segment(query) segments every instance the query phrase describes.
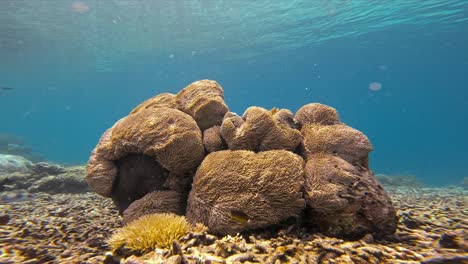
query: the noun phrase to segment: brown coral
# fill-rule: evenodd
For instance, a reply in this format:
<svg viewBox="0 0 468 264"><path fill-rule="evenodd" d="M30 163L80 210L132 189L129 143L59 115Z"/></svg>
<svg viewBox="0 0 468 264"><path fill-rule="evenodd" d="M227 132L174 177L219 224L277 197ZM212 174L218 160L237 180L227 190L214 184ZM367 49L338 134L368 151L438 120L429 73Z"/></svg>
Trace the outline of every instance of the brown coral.
<svg viewBox="0 0 468 264"><path fill-rule="evenodd" d="M281 149L292 151L298 146L302 139L302 135L295 127L293 119L293 115L289 110L283 109L280 110L275 108L271 111L258 107L249 107L246 111L242 118L232 113L227 114L224 119L221 128L221 134L231 150L242 150L263 151Z"/></svg>
<svg viewBox="0 0 468 264"><path fill-rule="evenodd" d="M312 227L332 236L342 236L352 238L358 238L367 233L375 233L379 235L390 234L395 231L397 222L396 213L389 197L370 171L365 168L353 166L339 157L326 154L318 154L309 158L306 164L305 171L306 176L305 185L305 199L310 209L308 221Z"/></svg>
<svg viewBox="0 0 468 264"><path fill-rule="evenodd" d="M351 163L358 163L367 164L367 158L370 151L372 151L372 146L369 140L364 134L357 130L343 124L339 124L326 126L313 124L304 125L301 130L304 136L304 140L303 142L306 154L306 156L311 156L318 153L326 153L338 156Z"/></svg>
<svg viewBox="0 0 468 264"><path fill-rule="evenodd" d="M208 80L202 80L193 83L187 86L176 95L176 101L179 109L193 117L202 131L216 125L220 125L226 112L228 112L228 108L224 101L224 93L220 85L216 81Z"/></svg>
<svg viewBox="0 0 468 264"><path fill-rule="evenodd" d="M129 114L133 114L141 111L147 109L155 108L160 107L172 108L176 109L177 107L176 99L176 95L169 93L162 93L147 100L143 102L133 109Z"/></svg>
<svg viewBox="0 0 468 264"><path fill-rule="evenodd" d="M303 125L311 124L330 125L339 124L339 116L336 110L329 106L317 103L312 103L302 106L296 113L295 117L296 121Z"/></svg>
<svg viewBox="0 0 468 264"><path fill-rule="evenodd" d="M220 126L213 126L213 127L206 129L203 133L203 143L206 151L209 153L222 150L226 150L227 148L226 144L223 139L220 132Z"/></svg>
<svg viewBox="0 0 468 264"><path fill-rule="evenodd" d="M255 153L250 151L231 151L227 150L212 153L208 155L197 170L189 197L187 212L187 218L192 223L200 222L207 226L211 232L222 234L232 234L243 230L261 228L276 224L288 218L298 216L305 204L301 193L304 181L303 166L304 162L301 157L288 151L278 150Z"/></svg>
<svg viewBox="0 0 468 264"><path fill-rule="evenodd" d="M156 108L143 110L119 120L114 126L105 133L93 152L88 163L87 172L87 182L95 191L104 196L112 196L122 212L132 201L139 199L148 192L164 189L163 183L172 175L177 175L185 177L195 170L204 157L204 151L202 141L201 132L193 119L179 110L167 108Z"/></svg>
<svg viewBox="0 0 468 264"><path fill-rule="evenodd" d="M211 232L222 234L231 234L241 231L268 227L279 223L291 217L297 217L307 205L306 213L310 226L330 235L356 237L368 232L386 234L395 231L395 213L390 200L368 167L368 154L373 148L365 134L340 122L338 113L334 108L316 103L306 105L299 109L294 117L290 110L274 108L269 111L259 107L249 107L242 117L230 112L224 101L223 90L216 81L202 80L190 84L177 94L161 94L147 100L132 110L130 114L106 131L90 157L87 170L87 183L100 194L112 198L124 217L126 223L149 213L171 212L182 214L188 198L187 216L191 223L200 222L208 226ZM196 175L190 192L193 175L197 168ZM304 159L308 162L304 174ZM302 158L292 152L301 153ZM205 158L205 151L211 153Z"/></svg>
<svg viewBox="0 0 468 264"><path fill-rule="evenodd" d="M127 224L135 220L144 215L154 214L159 213L172 213L178 215L183 215L185 212L185 203L181 194L177 192L173 191L156 191L147 194L140 199L135 201L124 211L123 216L123 223Z"/></svg>

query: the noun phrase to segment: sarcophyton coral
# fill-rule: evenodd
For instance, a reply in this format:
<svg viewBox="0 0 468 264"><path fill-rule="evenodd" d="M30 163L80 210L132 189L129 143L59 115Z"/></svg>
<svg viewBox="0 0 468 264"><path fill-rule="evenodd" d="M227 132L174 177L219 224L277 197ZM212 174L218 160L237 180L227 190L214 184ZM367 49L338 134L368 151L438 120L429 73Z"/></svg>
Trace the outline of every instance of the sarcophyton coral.
<svg viewBox="0 0 468 264"><path fill-rule="evenodd" d="M104 133L91 155L87 169L87 182L95 191L104 196L113 198L127 224L148 214L163 213L185 214L190 224L202 223L208 227L210 232L221 234L231 234L242 231L270 227L292 218L302 218L307 227L334 236L357 238L366 233L386 234L393 233L396 227L395 211L388 196L369 169L368 155L373 147L364 134L340 122L338 113L334 108L317 103L305 105L294 114L286 109L249 107L241 117L228 110L221 87L216 81L203 80L192 83L177 94L162 94L149 99L138 106Z"/></svg>
<svg viewBox="0 0 468 264"><path fill-rule="evenodd" d="M172 244L174 240L177 240L184 236L191 228L190 224L186 221L185 217L172 214L150 214L142 216L115 232L107 241L113 250L123 247L132 251L143 252L156 249L154 248L169 248Z"/></svg>
<svg viewBox="0 0 468 264"><path fill-rule="evenodd" d="M305 207L305 203L301 193L304 181L303 160L299 155L283 150L266 151L255 153L251 151L241 150L234 151L226 150L212 153L208 155L199 167L195 176L188 202L187 217L192 224L199 222L204 224L213 232L223 234L233 234L248 229L264 228L276 224L291 217L297 217Z"/></svg>
<svg viewBox="0 0 468 264"><path fill-rule="evenodd" d="M121 119L111 128L106 131L93 152L87 166L87 182L95 191L104 196L111 197L122 212L134 201L139 199L149 192L161 190L173 190L183 192L189 188L192 174L203 159L204 153L201 132L196 123L190 116L178 110L163 107L143 110Z"/></svg>
<svg viewBox="0 0 468 264"><path fill-rule="evenodd" d="M220 132L223 138L231 150L242 150L263 151L281 149L292 151L299 145L302 140L301 132L294 128L293 114L289 110L283 109L274 109L270 111L259 107L249 107L242 117L230 113L226 115L222 123Z"/></svg>

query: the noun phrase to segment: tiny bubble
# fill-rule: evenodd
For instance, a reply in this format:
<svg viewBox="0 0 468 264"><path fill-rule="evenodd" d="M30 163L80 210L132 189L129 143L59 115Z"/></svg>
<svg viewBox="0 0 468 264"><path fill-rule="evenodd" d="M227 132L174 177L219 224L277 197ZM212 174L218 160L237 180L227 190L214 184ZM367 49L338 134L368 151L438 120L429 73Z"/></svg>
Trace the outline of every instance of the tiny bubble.
<svg viewBox="0 0 468 264"><path fill-rule="evenodd" d="M382 84L378 82L373 82L371 83L370 83L368 88L370 89L368 90L374 91L378 91L382 89Z"/></svg>

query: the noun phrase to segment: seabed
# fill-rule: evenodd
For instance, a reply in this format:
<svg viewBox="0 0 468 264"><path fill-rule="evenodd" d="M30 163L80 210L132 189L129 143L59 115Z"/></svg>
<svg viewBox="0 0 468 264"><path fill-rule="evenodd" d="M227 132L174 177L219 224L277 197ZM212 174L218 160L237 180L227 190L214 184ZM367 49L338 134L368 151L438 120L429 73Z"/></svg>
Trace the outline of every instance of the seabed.
<svg viewBox="0 0 468 264"><path fill-rule="evenodd" d="M75 194L54 194L40 193L31 200L0 205L0 263L171 263L427 263L468 263L468 206L467 191L461 188L450 188L393 188L388 190L398 211L399 223L395 235L384 240L378 240L368 235L357 241L347 241L318 234L309 234L290 229L282 230L273 237L264 233L219 238L206 234L189 233L179 242L180 250L156 250L139 257L133 256L120 256L111 253L106 241L116 229L122 226L118 212L111 200L90 192Z"/></svg>

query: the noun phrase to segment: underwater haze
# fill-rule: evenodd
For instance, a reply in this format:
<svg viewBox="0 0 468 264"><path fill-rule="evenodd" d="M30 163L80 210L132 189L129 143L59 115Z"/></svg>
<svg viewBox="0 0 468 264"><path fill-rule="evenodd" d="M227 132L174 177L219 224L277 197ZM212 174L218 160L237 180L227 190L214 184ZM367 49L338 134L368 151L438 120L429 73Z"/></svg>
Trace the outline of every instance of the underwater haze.
<svg viewBox="0 0 468 264"><path fill-rule="evenodd" d="M392 175L415 175L426 184L435 185L460 184L468 174L468 28L468 0L322 0L238 1L110 0L1 0L0 5L0 133L21 137L38 153L46 159L67 164L84 164L103 132L142 101L162 92L175 93L196 80L215 79L224 89L226 102L231 110L241 115L248 106L255 105L267 108L280 107L295 111L306 103L317 102L337 108L343 122L365 133L374 145L369 164L375 172Z"/></svg>

